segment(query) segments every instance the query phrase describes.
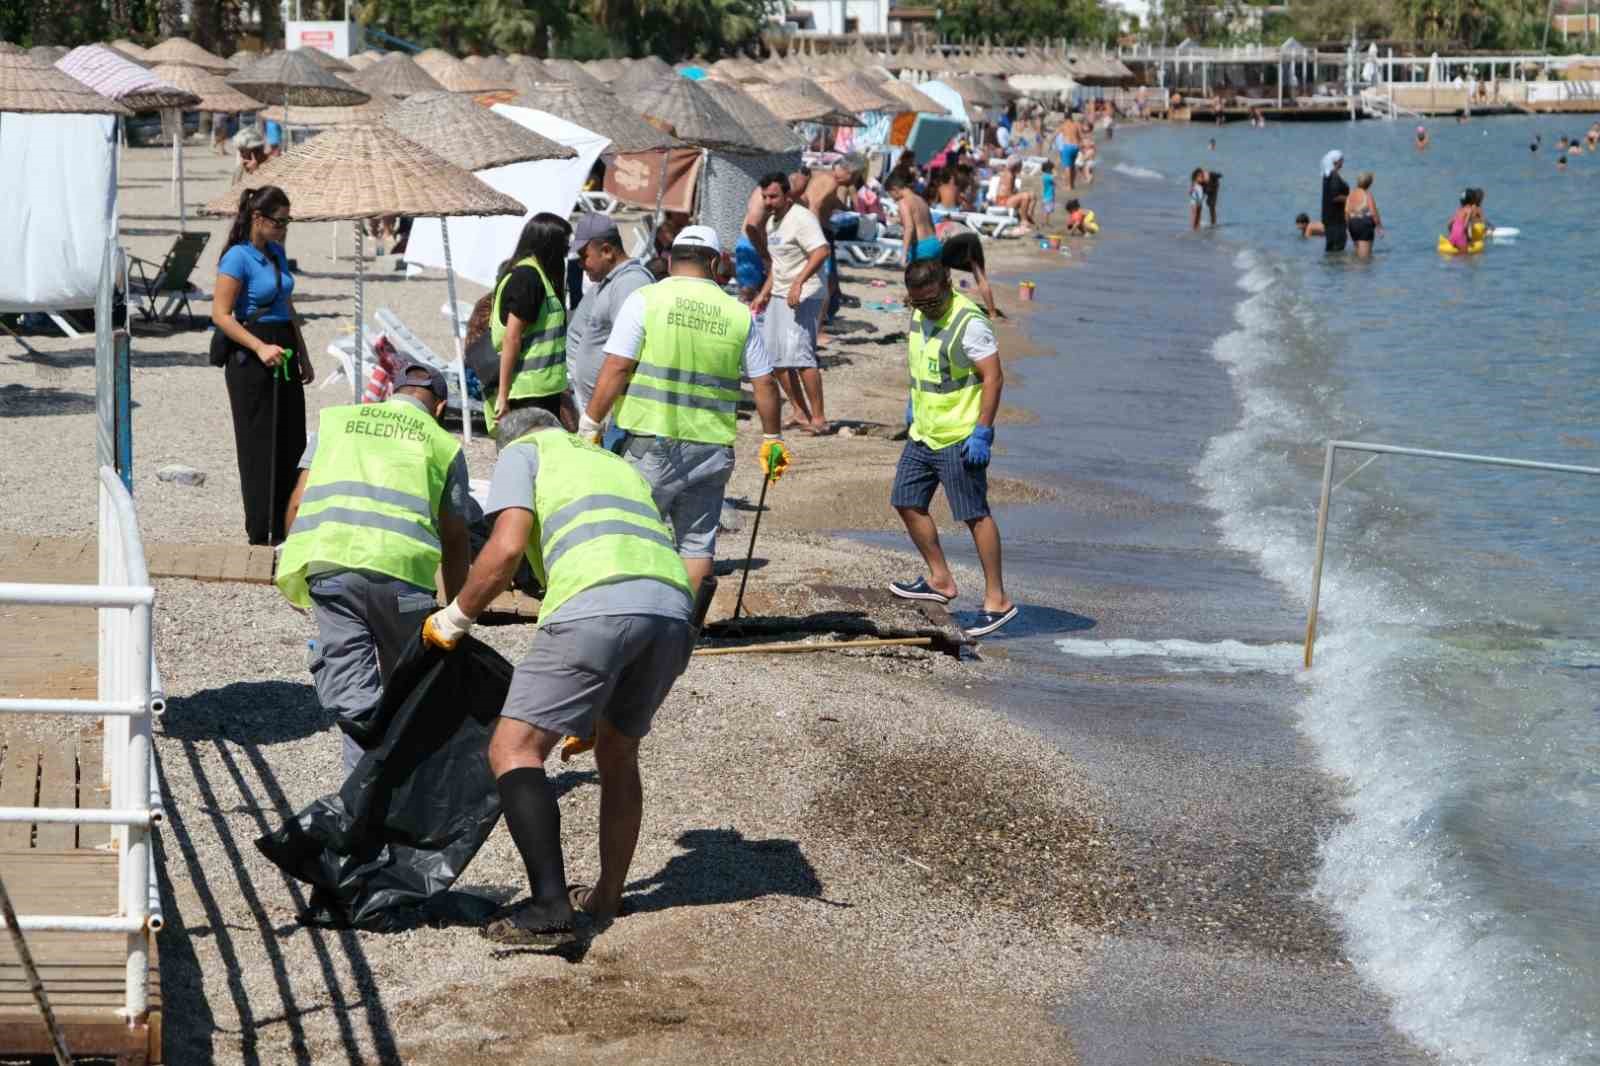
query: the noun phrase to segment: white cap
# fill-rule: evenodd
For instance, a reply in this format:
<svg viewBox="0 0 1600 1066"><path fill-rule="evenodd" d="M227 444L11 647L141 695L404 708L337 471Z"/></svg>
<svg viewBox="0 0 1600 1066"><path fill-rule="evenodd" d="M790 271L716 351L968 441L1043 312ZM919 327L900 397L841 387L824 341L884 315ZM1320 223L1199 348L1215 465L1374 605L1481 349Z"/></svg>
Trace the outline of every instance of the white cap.
<svg viewBox="0 0 1600 1066"><path fill-rule="evenodd" d="M703 248L720 254L722 250L717 233L712 227L703 225L691 225L681 230L674 239L672 247Z"/></svg>

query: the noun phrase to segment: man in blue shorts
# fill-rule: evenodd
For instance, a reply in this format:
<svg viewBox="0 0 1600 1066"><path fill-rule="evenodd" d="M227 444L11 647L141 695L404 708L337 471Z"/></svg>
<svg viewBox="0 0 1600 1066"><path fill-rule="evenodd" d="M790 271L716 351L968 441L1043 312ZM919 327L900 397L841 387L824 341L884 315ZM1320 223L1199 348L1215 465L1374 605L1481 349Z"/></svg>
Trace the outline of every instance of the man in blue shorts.
<svg viewBox="0 0 1600 1066"><path fill-rule="evenodd" d="M910 582L894 581L889 588L897 597L948 604L959 594L928 508L936 489L942 486L953 514L970 528L986 580L982 608L966 633L976 638L992 633L1016 617L1018 610L1004 591L1000 534L988 507L986 472L1003 385L1003 374L994 333L981 307L951 287L948 269L939 259L917 260L905 269L908 304L914 308L908 338L911 395L908 405L909 437L897 466L891 499L928 568L927 575Z"/></svg>

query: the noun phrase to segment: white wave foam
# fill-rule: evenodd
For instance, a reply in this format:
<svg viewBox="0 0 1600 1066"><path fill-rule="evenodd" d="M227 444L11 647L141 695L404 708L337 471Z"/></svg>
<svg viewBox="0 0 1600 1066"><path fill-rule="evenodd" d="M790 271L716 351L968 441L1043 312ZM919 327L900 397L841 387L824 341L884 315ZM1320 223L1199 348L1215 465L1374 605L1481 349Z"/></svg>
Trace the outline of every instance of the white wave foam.
<svg viewBox="0 0 1600 1066"><path fill-rule="evenodd" d="M1301 652L1299 645L1280 643L1261 645L1252 645L1233 640L1208 643L1179 639L1144 641L1128 639L1099 640L1064 638L1055 641L1056 646L1065 654L1086 658L1153 658L1162 660L1165 669L1175 672L1237 673L1263 671L1290 673L1299 665Z"/></svg>
<svg viewBox="0 0 1600 1066"><path fill-rule="evenodd" d="M1417 737L1432 734L1403 684L1405 656L1437 655L1437 646L1421 649L1413 626L1430 622L1427 604L1412 602L1371 574L1336 564L1325 573L1321 601L1325 624L1298 717L1327 771L1350 782L1345 821L1325 842L1316 892L1341 918L1352 957L1392 998L1396 1026L1449 1061L1483 1064L1564 1064L1595 1061L1591 1037L1568 1031L1554 1047L1551 1035L1561 1028L1547 983L1555 979L1546 961L1504 932L1499 915L1467 896L1456 853L1437 825L1437 810L1459 784L1446 743L1418 758ZM1318 336L1316 316L1265 258L1248 251L1238 256L1239 286L1248 294L1235 311L1239 328L1217 340L1212 353L1227 368L1241 402L1240 423L1209 442L1195 472L1228 546L1255 555L1263 572L1303 602L1309 586L1316 491L1289 449L1314 446L1339 428L1324 399L1311 389L1288 392L1274 386L1295 350L1291 337ZM1568 661L1582 658L1563 648Z"/></svg>
<svg viewBox="0 0 1600 1066"><path fill-rule="evenodd" d="M1165 175L1160 171L1120 162L1111 167L1114 172L1130 177L1146 180L1165 180Z"/></svg>

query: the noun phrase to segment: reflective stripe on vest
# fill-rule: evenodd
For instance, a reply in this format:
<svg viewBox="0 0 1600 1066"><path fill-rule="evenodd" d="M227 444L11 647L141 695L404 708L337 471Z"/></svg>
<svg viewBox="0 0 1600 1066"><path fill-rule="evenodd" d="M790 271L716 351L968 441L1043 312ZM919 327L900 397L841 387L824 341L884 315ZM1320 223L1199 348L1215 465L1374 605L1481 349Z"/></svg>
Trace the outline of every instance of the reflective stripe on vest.
<svg viewBox="0 0 1600 1066"><path fill-rule="evenodd" d="M298 606L312 607L306 577L311 567L370 571L394 577L430 591L442 554L436 519L449 469L461 447L428 413L400 398L380 404L335 406L321 412L316 450L295 521L284 544L275 581L283 595Z"/></svg>
<svg viewBox="0 0 1600 1066"><path fill-rule="evenodd" d="M984 314L976 303L957 291L943 317L933 323L934 333L924 337L924 317L920 311L914 312L908 338L908 361L914 416L909 436L937 450L965 440L976 426L981 403L982 384L962 347L965 331L970 323Z"/></svg>
<svg viewBox="0 0 1600 1066"><path fill-rule="evenodd" d="M535 321L524 323L520 340L521 348L508 391L508 400L555 395L567 389L566 352L567 315L564 305L537 260L530 256L516 263L515 268L528 267L536 272L543 286L544 298ZM497 353L502 352L506 328L502 313L502 299L511 271L496 286L490 318L491 341ZM491 432L497 419L493 395L485 395L485 420Z"/></svg>
<svg viewBox="0 0 1600 1066"><path fill-rule="evenodd" d="M540 610L540 622L553 616L566 601L589 588L635 578L655 579L689 593L687 574L676 552L674 539L655 504L648 484L625 460L561 430L539 430L518 439L510 447L536 447L539 458L532 508L536 520L526 556L534 572L547 589Z"/></svg>
<svg viewBox="0 0 1600 1066"><path fill-rule="evenodd" d="M677 276L640 289L645 306L644 336L634 374L616 409L616 425L630 432L712 444L731 445L735 438L744 348L752 325L749 309L709 281Z"/></svg>

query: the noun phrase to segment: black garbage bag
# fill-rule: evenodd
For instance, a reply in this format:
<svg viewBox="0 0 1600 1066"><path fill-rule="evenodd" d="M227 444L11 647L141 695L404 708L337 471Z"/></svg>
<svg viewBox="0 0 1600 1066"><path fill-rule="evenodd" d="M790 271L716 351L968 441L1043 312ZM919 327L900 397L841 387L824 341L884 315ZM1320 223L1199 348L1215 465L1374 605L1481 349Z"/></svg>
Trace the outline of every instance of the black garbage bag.
<svg viewBox="0 0 1600 1066"><path fill-rule="evenodd" d="M300 920L313 924L386 931L409 927L427 920L477 921L487 917L494 902L448 892L500 818L500 805L486 747L509 688L513 665L488 646L468 636L449 654L425 645L418 634L395 667L380 711L357 738L367 751L339 791L316 800L277 830L255 840L256 847L286 874L313 886L312 905Z"/></svg>

